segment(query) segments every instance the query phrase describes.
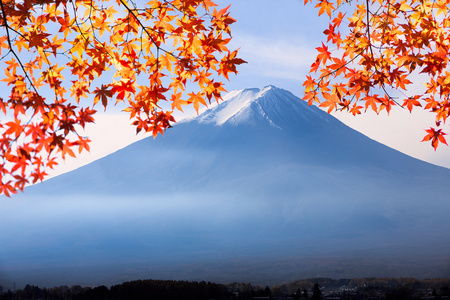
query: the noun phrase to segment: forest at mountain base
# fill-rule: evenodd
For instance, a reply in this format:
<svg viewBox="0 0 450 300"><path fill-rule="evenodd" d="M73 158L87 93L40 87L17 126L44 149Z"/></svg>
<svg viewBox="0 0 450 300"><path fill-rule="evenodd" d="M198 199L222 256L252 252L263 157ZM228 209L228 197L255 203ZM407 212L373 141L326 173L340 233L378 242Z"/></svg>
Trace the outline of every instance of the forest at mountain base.
<svg viewBox="0 0 450 300"><path fill-rule="evenodd" d="M172 300L190 299L196 300L267 299L291 299L295 300L306 299L316 300L345 299L351 300L380 299L393 300L446 299L450 299L450 279L442 279L388 278L368 278L346 279L313 278L294 281L286 284L275 285L271 288L245 283L239 283L221 284L209 282L161 280L137 280L114 285L109 288L103 285L92 288L76 285L69 287L65 285L51 288L41 288L37 286L27 284L23 289L3 291L4 287L0 286L0 299L4 300L8 299L77 300L136 300L141 299Z"/></svg>

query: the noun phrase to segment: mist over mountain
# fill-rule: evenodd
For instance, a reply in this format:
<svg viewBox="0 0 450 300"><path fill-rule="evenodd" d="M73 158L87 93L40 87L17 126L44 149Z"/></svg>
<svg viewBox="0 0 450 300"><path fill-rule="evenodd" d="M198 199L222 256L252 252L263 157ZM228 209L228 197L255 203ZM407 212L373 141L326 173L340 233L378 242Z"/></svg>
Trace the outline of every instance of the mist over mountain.
<svg viewBox="0 0 450 300"><path fill-rule="evenodd" d="M450 277L450 184L450 170L417 160L376 142L357 132L315 107L311 107L287 91L270 86L261 89L249 89L230 92L223 102L195 118L182 122L166 132L164 137L142 140L88 165L26 189L25 193L11 199L1 198L0 224L4 243L0 248L0 280L40 284L48 282L92 284L146 278L164 279L209 280L218 282L247 281L262 283L282 282L314 276L343 277L382 276Z"/></svg>

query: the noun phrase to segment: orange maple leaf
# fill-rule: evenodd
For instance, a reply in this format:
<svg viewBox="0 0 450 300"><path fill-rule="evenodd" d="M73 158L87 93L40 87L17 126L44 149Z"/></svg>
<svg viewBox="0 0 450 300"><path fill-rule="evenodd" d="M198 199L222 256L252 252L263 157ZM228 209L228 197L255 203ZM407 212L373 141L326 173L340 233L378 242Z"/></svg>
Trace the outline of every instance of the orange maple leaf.
<svg viewBox="0 0 450 300"><path fill-rule="evenodd" d="M94 92L95 96L94 101L94 105L98 103L101 100L102 103L105 108L106 109L108 101L109 100L107 99L112 97L112 91L108 89L109 87L108 85L104 85L102 84L100 90L98 87Z"/></svg>
<svg viewBox="0 0 450 300"><path fill-rule="evenodd" d="M430 129L426 130L425 130L428 134L423 138L422 142L425 141L430 141L431 139L431 144L435 151L436 151L437 148L439 143L440 142L446 145L448 145L444 137L445 134L446 136L446 133L442 132L442 129L436 130L435 129L430 127Z"/></svg>
<svg viewBox="0 0 450 300"><path fill-rule="evenodd" d="M325 12L327 13L329 17L331 17L332 11L335 10L335 9L332 2L330 2L327 0L319 0L316 6L314 7L319 7L319 11L318 15L320 16L321 15Z"/></svg>
<svg viewBox="0 0 450 300"><path fill-rule="evenodd" d="M411 112L414 106L418 106L420 107L422 106L420 102L417 100L419 97L420 96L415 96L404 100L402 107L405 107L405 105L410 112Z"/></svg>
<svg viewBox="0 0 450 300"><path fill-rule="evenodd" d="M318 47L316 48L319 52L318 56L317 54L317 59L322 62L323 65L325 65L328 59L331 59L331 52L328 51L328 47L323 44L323 41L322 43L322 47Z"/></svg>

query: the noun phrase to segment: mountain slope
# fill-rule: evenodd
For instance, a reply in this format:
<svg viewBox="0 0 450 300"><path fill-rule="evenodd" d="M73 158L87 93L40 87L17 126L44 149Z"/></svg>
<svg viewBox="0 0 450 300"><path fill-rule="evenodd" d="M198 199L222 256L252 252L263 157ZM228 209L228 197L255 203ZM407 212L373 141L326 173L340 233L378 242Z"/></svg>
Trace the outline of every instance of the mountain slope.
<svg viewBox="0 0 450 300"><path fill-rule="evenodd" d="M0 248L0 269L13 276L45 268L49 276L56 276L58 266L79 270L71 278L92 278L96 272L113 280L148 277L230 281L239 280L281 281L314 275L346 277L361 276L447 276L450 269L450 221L448 217L450 186L445 184L450 176L450 170L416 160L369 139L314 107L310 107L287 91L270 86L263 89L253 89L231 92L222 103L191 120L186 121L169 130L163 138L142 140L91 164L32 187L13 201L3 200L5 208L0 214L0 227L10 229L2 235L12 243Z"/></svg>

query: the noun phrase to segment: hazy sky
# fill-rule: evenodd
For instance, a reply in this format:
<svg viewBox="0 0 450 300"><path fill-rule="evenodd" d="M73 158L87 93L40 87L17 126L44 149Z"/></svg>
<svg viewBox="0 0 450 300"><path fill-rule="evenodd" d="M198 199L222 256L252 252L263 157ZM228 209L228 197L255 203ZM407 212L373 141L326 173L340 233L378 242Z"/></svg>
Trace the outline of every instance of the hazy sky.
<svg viewBox="0 0 450 300"><path fill-rule="evenodd" d="M231 4L231 14L237 21L232 27L233 40L230 48L240 48L240 56L249 63L239 67L239 76L232 76L226 86L228 91L254 87L260 88L270 84L286 89L298 96L302 97L302 83L315 56L316 48L326 39L322 32L327 26L327 17L317 17L317 12L311 4L304 6L302 0L216 0L221 7ZM410 113L403 109L394 109L389 117L384 113L379 116L369 113L355 117L345 113L333 114L350 126L378 141L414 157L436 164L450 168L450 147L441 146L435 153L429 143L421 143L425 130L433 124L433 114L422 112ZM103 113L97 117L96 125L88 127L86 134L93 140L90 154L84 154L78 160L70 159L57 169L55 174L69 170L110 153L146 136L141 134L136 137L134 127L128 126L130 122L125 114L118 114L116 109L113 113Z"/></svg>
<svg viewBox="0 0 450 300"><path fill-rule="evenodd" d="M163 237L167 231L172 238L171 228L183 231L182 223L171 224L172 220L180 220L194 226L190 213L179 206L178 199L171 194L167 196L174 204L168 203L158 194L154 196L157 202L146 201L144 207L140 201L131 204L129 199L112 200L107 197L103 200L78 197L63 201L45 196L45 202L34 201L28 206L18 201L9 201L0 220L5 224L7 240L13 241L10 249L15 249L19 235L25 242L30 237L41 240L42 249L32 244L28 247L24 247L17 253L18 265L27 263L22 260L21 253L30 253L53 259L52 253L60 251L59 245L70 247L69 241L79 246L81 253L67 253L71 264L79 264L78 258L93 252L102 254L103 246L112 247L119 243L125 247L129 238L144 244L154 242L149 236L155 232ZM319 19L312 5L303 6L303 0L216 0L223 7L231 3L231 14L238 22L232 26L233 40L230 48L241 48L239 55L249 63L240 67L238 76L230 76L230 82L226 84L227 91L272 85L288 90L302 98L302 83L315 57L315 50L326 37L321 33L327 26L326 18ZM347 124L374 139L415 157L450 168L450 147L441 146L436 153L428 143L421 143L425 129L432 125L432 115L421 113L410 114L404 110L393 110L390 117L367 114L357 117L341 114L334 114ZM85 133L92 141L90 154L85 153L77 159L68 158L52 175L68 171L120 149L137 140L151 135L137 135L127 115L116 108L97 114L96 124L87 126ZM221 199L223 193L218 193L220 197L210 197L214 201L205 206L195 194L193 203L189 197L183 200L192 211L199 212L212 211L207 216L214 216L215 221L220 221L216 213L219 206L223 213L224 205L235 215L235 204L239 206L238 213L244 213L255 209L256 205L246 209L235 195ZM345 197L345 193L341 195L342 199L355 201L355 205L339 205L339 209L348 214L348 208L363 208L364 212L370 211L377 221L379 202L374 193L362 188L360 196ZM425 207L417 211L419 216L428 222L437 222L443 219L445 205L439 203L446 197L436 196L431 211L428 198L421 202ZM406 215L404 202L392 201L388 190L376 188L377 192L386 193L387 197L380 197L381 202L390 203L384 208L392 210L391 202L398 205L398 215ZM323 213L325 204L317 205L315 201L324 201L330 198L322 196L322 192L308 200L311 207ZM301 201L294 211L292 202L280 207L279 202L267 201L283 211L296 212L304 208ZM165 218L156 207L150 207L153 203L164 204L160 210L167 210L170 216L178 213L184 217ZM83 241L79 242L75 237L66 233L80 230ZM111 235L97 243L97 236L109 231ZM258 214L267 226L265 211ZM434 213L442 215L440 220L427 216ZM53 228L59 235L48 233L45 228ZM445 193L444 189L433 189L432 193ZM173 128L166 131L167 136L178 129ZM367 214L358 212L357 217L366 218ZM417 192L413 196L422 198L423 192ZM446 230L436 230L445 237ZM274 217L273 220L283 222L283 218ZM296 192L297 186L286 191ZM275 210L270 207L267 211L272 214ZM403 199L409 203L408 193ZM177 252L185 249L173 247ZM69 182L75 190L77 185ZM264 194L266 190L262 189L258 193ZM431 248L432 243L423 243ZM32 256L33 259L39 260L39 256ZM402 179L400 174L394 179ZM260 186L252 186L254 191ZM341 219L325 218L334 221ZM99 112L104 109L98 105ZM272 200L272 196L263 195ZM367 205L369 199L373 205ZM99 276L91 272L92 277ZM393 183L393 190L398 187ZM407 209L417 208L413 205ZM358 178L358 174L350 174ZM416 233L411 231L415 239ZM299 220L296 214L294 220Z"/></svg>

